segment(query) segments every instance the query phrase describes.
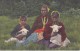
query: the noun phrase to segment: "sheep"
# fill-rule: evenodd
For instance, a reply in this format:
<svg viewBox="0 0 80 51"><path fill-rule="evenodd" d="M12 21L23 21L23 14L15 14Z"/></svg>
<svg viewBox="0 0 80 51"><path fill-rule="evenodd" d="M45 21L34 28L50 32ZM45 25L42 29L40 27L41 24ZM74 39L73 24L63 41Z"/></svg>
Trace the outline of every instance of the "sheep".
<svg viewBox="0 0 80 51"><path fill-rule="evenodd" d="M61 36L62 35L58 34L59 29L63 26L54 25L49 27L53 28L52 29L52 31L50 41L51 42L62 47L63 47L67 46L70 42L67 37L64 41L65 42L61 42Z"/></svg>
<svg viewBox="0 0 80 51"><path fill-rule="evenodd" d="M15 37L12 37L7 40L5 40L6 43L11 42L15 42L22 43L24 41L26 37L24 37L21 39L19 39ZM20 32L22 33L17 35L19 36L20 35L27 35L28 30L24 28L19 31Z"/></svg>
<svg viewBox="0 0 80 51"><path fill-rule="evenodd" d="M53 26L49 26L53 29L51 35L51 36L56 34L53 33L57 33L62 26L54 25Z"/></svg>

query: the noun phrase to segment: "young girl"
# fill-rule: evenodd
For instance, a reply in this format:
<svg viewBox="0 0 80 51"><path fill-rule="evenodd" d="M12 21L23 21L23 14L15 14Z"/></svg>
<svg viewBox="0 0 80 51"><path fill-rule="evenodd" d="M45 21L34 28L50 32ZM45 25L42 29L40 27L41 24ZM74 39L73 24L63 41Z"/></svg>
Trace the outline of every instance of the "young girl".
<svg viewBox="0 0 80 51"><path fill-rule="evenodd" d="M52 43L51 41L51 44L49 46L50 48L55 47L53 48L60 46L67 46L68 42L69 44L70 42L67 38L67 36L65 32L65 28L62 22L60 22L59 18L60 16L58 11L54 11L51 13L51 17L53 21L52 25L54 25L63 26L59 29L58 34L62 35L60 36L62 37L58 39L61 39L61 43L60 44L62 45L55 44L57 43ZM57 37L56 36L56 38L57 38Z"/></svg>

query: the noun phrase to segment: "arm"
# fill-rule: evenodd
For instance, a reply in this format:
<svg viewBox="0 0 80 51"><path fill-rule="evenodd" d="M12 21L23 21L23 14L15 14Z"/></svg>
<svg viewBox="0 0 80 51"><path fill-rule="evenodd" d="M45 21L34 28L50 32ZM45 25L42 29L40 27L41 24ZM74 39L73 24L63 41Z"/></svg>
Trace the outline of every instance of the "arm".
<svg viewBox="0 0 80 51"><path fill-rule="evenodd" d="M19 31L18 27L19 29L19 25L17 25L13 30L11 33L11 36L14 37L17 35L15 34Z"/></svg>
<svg viewBox="0 0 80 51"><path fill-rule="evenodd" d="M63 24L60 25L62 25L62 29L61 27L59 32L61 33L61 41L64 42L64 40L65 40L67 36L66 35L65 28Z"/></svg>
<svg viewBox="0 0 80 51"><path fill-rule="evenodd" d="M32 33L29 25L27 26L26 27L29 32L27 33L26 38L28 38L31 34Z"/></svg>
<svg viewBox="0 0 80 51"><path fill-rule="evenodd" d="M37 17L33 25L31 30L32 32L32 33L37 29L41 28L42 26L42 22L40 17Z"/></svg>
<svg viewBox="0 0 80 51"><path fill-rule="evenodd" d="M49 40L51 36L52 28L49 27L53 24L49 22L46 26L44 30L44 34L43 32L44 39L45 39Z"/></svg>

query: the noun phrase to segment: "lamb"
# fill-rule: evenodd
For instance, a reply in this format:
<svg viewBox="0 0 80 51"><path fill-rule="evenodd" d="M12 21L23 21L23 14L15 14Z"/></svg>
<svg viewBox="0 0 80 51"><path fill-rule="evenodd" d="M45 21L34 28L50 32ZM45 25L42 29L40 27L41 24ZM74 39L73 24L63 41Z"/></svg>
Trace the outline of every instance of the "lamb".
<svg viewBox="0 0 80 51"><path fill-rule="evenodd" d="M49 26L53 29L52 31L50 41L51 42L62 47L63 47L67 46L70 42L67 37L63 43L61 41L61 36L62 35L58 34L59 29L63 26L53 25L53 26Z"/></svg>
<svg viewBox="0 0 80 51"><path fill-rule="evenodd" d="M51 35L51 36L56 34L53 33L57 33L62 26L54 25L53 26L49 26L53 29Z"/></svg>
<svg viewBox="0 0 80 51"><path fill-rule="evenodd" d="M15 37L11 37L10 39L4 41L7 42L5 43L11 42L15 41L13 42L20 42L18 43L22 42L21 43L25 40L26 37L23 37L21 40ZM20 35L27 35L28 30L24 28L19 31L20 32L22 33L17 35L19 36Z"/></svg>

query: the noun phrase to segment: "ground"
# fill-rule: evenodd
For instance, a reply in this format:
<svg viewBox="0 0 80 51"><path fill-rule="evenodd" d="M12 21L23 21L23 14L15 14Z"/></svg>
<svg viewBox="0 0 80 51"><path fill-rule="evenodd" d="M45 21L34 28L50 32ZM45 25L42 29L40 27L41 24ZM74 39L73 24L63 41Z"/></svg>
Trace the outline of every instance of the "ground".
<svg viewBox="0 0 80 51"><path fill-rule="evenodd" d="M30 50L30 49L34 50L32 49L37 50L52 50L54 49L50 49L45 46L32 43L29 43L31 44L27 47L26 47L22 46L24 47L15 48L15 42L8 43L4 43L4 40L10 38L11 37L10 34L14 27L18 24L19 20L14 18L14 19L11 18L7 16L0 16L0 49L7 49L7 50L11 49L11 50L15 49L24 50L22 49L27 50L25 49ZM80 14L78 15L74 14L76 15L72 14L73 15L66 13L68 14L64 13L59 13L61 14L60 17L62 22L64 23L67 35L71 42L72 43L67 46L68 47L58 48L55 49L59 50L63 50L61 49L66 50L75 50L73 49L78 50L80 50ZM28 17L27 23L31 26L30 27L32 26L34 21L36 20L34 19L38 16L31 16L33 17Z"/></svg>

